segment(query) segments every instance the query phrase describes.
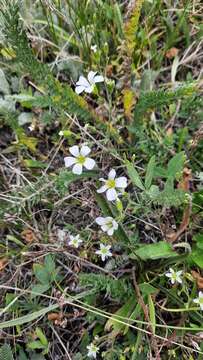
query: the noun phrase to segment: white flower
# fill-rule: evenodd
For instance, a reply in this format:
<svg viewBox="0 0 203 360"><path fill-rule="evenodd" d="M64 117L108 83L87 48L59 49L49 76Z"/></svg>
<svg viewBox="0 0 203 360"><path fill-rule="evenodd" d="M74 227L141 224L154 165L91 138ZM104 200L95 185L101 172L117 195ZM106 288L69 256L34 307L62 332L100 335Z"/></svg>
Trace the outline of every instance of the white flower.
<svg viewBox="0 0 203 360"><path fill-rule="evenodd" d="M69 152L74 156L72 157L66 157L64 158L65 164L66 167L70 167L73 165L74 165L72 171L75 174L79 175L82 173L83 167L83 165L86 169L91 170L93 169L95 165L95 161L87 156L91 151L91 150L88 146L84 145L81 146L81 150L77 145L75 145L69 148Z"/></svg>
<svg viewBox="0 0 203 360"><path fill-rule="evenodd" d="M107 232L108 235L111 236L113 235L114 231L118 229L118 223L111 217L97 217L95 220L97 224L101 226L102 231Z"/></svg>
<svg viewBox="0 0 203 360"><path fill-rule="evenodd" d="M97 51L97 45L95 44L96 45L91 45L91 49L95 54Z"/></svg>
<svg viewBox="0 0 203 360"><path fill-rule="evenodd" d="M35 130L35 125L34 124L30 124L32 125L28 126L29 131L31 131L31 132Z"/></svg>
<svg viewBox="0 0 203 360"><path fill-rule="evenodd" d="M172 268L170 268L168 273L164 274L169 278L170 278L171 283L174 284L176 282L180 283L181 284L182 282L181 275L183 271L179 271L175 272Z"/></svg>
<svg viewBox="0 0 203 360"><path fill-rule="evenodd" d="M88 352L87 356L90 357L94 357L96 360L96 355L99 350L99 348L95 345L92 343L91 344L87 346Z"/></svg>
<svg viewBox="0 0 203 360"><path fill-rule="evenodd" d="M111 201L113 201L117 199L119 195L123 193L124 190L127 186L127 178L125 177L121 177L115 178L116 174L116 172L113 168L109 173L108 175L108 179L106 180L102 178L98 179L101 181L105 183L101 188L97 190L98 193L102 193L106 191L106 195L108 200ZM120 192L118 194L116 190L117 188Z"/></svg>
<svg viewBox="0 0 203 360"><path fill-rule="evenodd" d="M91 93L93 90L96 83L102 82L104 81L104 77L100 75L95 75L98 73L96 72L91 71L88 73L87 80L84 76L80 76L78 81L76 84L75 92L78 94L82 93L84 91L87 93Z"/></svg>
<svg viewBox="0 0 203 360"><path fill-rule="evenodd" d="M70 235L69 238L70 236L70 242L69 240L68 245L72 246L76 248L78 248L83 241L80 237L79 235L74 236Z"/></svg>
<svg viewBox="0 0 203 360"><path fill-rule="evenodd" d="M61 136L65 135L64 134L62 130L60 131L59 131L58 135Z"/></svg>
<svg viewBox="0 0 203 360"><path fill-rule="evenodd" d="M101 256L102 261L106 261L104 260L108 257L112 257L112 254L110 250L111 246L102 244L100 244L100 250L97 250L96 253L97 254Z"/></svg>
<svg viewBox="0 0 203 360"><path fill-rule="evenodd" d="M202 311L203 311L203 293L201 290L198 295L198 298L194 299L193 302L199 304Z"/></svg>

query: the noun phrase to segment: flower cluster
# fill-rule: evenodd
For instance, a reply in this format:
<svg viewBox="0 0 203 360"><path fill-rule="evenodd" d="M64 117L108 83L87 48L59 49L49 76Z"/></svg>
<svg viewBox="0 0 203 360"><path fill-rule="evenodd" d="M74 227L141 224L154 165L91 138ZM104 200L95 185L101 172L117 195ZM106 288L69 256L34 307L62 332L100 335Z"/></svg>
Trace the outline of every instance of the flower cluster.
<svg viewBox="0 0 203 360"><path fill-rule="evenodd" d="M87 145L83 144L80 147L76 145L69 148L69 151L72 156L64 157L65 167L72 167L72 172L77 175L81 175L84 168L88 170L92 170L96 164L94 160L89 157L91 150ZM107 201L113 201L118 200L118 197L124 193L124 190L127 186L127 178L123 176L121 177L116 177L116 171L113 169L111 169L108 175L108 179L100 178L99 180L104 183L97 191L99 193L106 193ZM109 216L103 217L100 216L95 219L95 221L108 236L112 236L118 228L118 224L115 219ZM111 246L100 243L100 249L96 251L97 255L101 256L102 261L105 261L107 257L112 257ZM68 245L73 247L78 248L82 242L82 240L79 235L74 236L70 235Z"/></svg>

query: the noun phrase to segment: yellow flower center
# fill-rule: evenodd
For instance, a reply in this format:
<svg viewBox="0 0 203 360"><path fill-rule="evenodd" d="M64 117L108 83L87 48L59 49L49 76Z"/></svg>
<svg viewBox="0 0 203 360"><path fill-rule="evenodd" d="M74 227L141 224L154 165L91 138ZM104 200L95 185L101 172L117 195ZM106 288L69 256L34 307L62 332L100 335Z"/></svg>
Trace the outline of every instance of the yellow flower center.
<svg viewBox="0 0 203 360"><path fill-rule="evenodd" d="M110 188L115 188L115 186L116 184L114 179L108 179L106 183L107 187Z"/></svg>
<svg viewBox="0 0 203 360"><path fill-rule="evenodd" d="M83 165L85 161L85 157L81 155L80 154L77 158L77 162L82 165Z"/></svg>

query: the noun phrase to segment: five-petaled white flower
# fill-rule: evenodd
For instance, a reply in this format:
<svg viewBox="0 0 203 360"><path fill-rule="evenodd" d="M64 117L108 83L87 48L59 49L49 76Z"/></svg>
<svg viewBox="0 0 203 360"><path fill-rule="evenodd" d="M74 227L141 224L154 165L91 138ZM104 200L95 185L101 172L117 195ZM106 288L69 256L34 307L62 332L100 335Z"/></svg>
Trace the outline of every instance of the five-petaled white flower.
<svg viewBox="0 0 203 360"><path fill-rule="evenodd" d="M104 261L106 261L104 260L108 257L112 257L112 254L110 250L111 246L109 245L100 244L100 249L96 251L96 254L100 255L103 262Z"/></svg>
<svg viewBox="0 0 203 360"><path fill-rule="evenodd" d="M91 49L95 54L97 51L97 45L95 44L96 45L91 45Z"/></svg>
<svg viewBox="0 0 203 360"><path fill-rule="evenodd" d="M75 174L79 175L82 173L83 167L83 165L86 169L91 170L93 169L95 165L95 161L87 156L91 151L91 150L88 146L84 145L81 146L81 149L76 145L73 146L68 149L73 156L74 157L66 157L64 158L65 164L66 167L70 167L73 165L74 165L72 171Z"/></svg>
<svg viewBox="0 0 203 360"><path fill-rule="evenodd" d="M180 283L181 284L182 282L181 275L183 271L179 271L175 272L172 268L170 268L168 273L164 274L169 278L170 278L171 283L174 284L176 282Z"/></svg>
<svg viewBox="0 0 203 360"><path fill-rule="evenodd" d="M79 235L73 236L71 235L69 236L70 240L68 243L68 245L72 246L76 248L78 248L83 241L80 237Z"/></svg>
<svg viewBox="0 0 203 360"><path fill-rule="evenodd" d="M61 129L58 134L59 136L63 136L64 134L64 133Z"/></svg>
<svg viewBox="0 0 203 360"><path fill-rule="evenodd" d="M203 311L203 293L201 290L198 295L198 298L194 299L193 302L199 304L202 311Z"/></svg>
<svg viewBox="0 0 203 360"><path fill-rule="evenodd" d="M118 229L118 224L113 218L108 216L109 217L97 217L95 220L97 224L101 226L102 231L107 232L108 235L111 236L113 235L114 231Z"/></svg>
<svg viewBox="0 0 203 360"><path fill-rule="evenodd" d="M112 201L113 201L119 198L117 197L124 192L124 190L127 186L127 178L123 176L121 177L115 178L116 174L116 172L113 168L109 173L108 175L108 179L106 180L102 178L98 179L101 181L105 183L101 188L97 190L98 193L102 193L106 191L107 200ZM119 191L119 193L115 190L118 189Z"/></svg>
<svg viewBox="0 0 203 360"><path fill-rule="evenodd" d="M91 71L88 73L87 80L84 76L80 76L78 81L76 84L75 92L78 94L82 93L84 91L87 93L91 93L93 90L96 83L102 82L104 81L104 77L100 75L95 75L98 73L96 72Z"/></svg>
<svg viewBox="0 0 203 360"><path fill-rule="evenodd" d="M99 348L95 345L92 343L91 344L87 346L88 352L87 356L90 357L92 357L96 359L96 355L99 350Z"/></svg>

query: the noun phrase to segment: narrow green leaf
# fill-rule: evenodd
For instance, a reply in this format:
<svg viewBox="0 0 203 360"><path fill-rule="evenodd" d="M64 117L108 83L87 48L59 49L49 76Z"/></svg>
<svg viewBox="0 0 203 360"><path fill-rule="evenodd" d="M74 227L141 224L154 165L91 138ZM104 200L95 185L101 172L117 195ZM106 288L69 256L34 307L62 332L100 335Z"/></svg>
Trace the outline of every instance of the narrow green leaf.
<svg viewBox="0 0 203 360"><path fill-rule="evenodd" d="M40 340L42 344L42 345L46 346L48 345L48 341L46 337L41 329L42 328L37 327L35 331L36 333L36 334Z"/></svg>
<svg viewBox="0 0 203 360"><path fill-rule="evenodd" d="M29 159L24 159L23 162L24 166L28 168L46 168L47 166L48 165L40 161Z"/></svg>
<svg viewBox="0 0 203 360"><path fill-rule="evenodd" d="M134 167L133 164L128 161L127 160L126 165L128 174L133 184L139 188L144 191L145 189L145 188L139 175L137 171Z"/></svg>
<svg viewBox="0 0 203 360"><path fill-rule="evenodd" d="M152 183L153 175L154 177L155 161L155 156L152 156L148 163L147 168L145 179L145 186L147 190L150 189Z"/></svg>
<svg viewBox="0 0 203 360"><path fill-rule="evenodd" d="M151 295L148 295L148 299L149 311L149 315L152 327L153 334L155 334L156 324L155 309L153 301Z"/></svg>
<svg viewBox="0 0 203 360"><path fill-rule="evenodd" d="M32 313L22 316L18 318L6 321L0 323L0 329L4 329L10 327L18 326L35 320L45 315L49 312L51 312L58 308L60 306L59 303L55 303L57 304L53 304ZM84 291L84 292L77 295L74 298L72 297L65 299L65 300L68 304L69 300L72 304L74 301L74 299L80 299L87 296L91 294L91 291Z"/></svg>
<svg viewBox="0 0 203 360"><path fill-rule="evenodd" d="M45 308L42 309L15 319L10 320L3 322L0 323L0 329L4 329L10 327L21 325L32 321L37 319L40 317L45 315L49 312L54 310L59 307L59 304L52 304L54 305L50 305Z"/></svg>

